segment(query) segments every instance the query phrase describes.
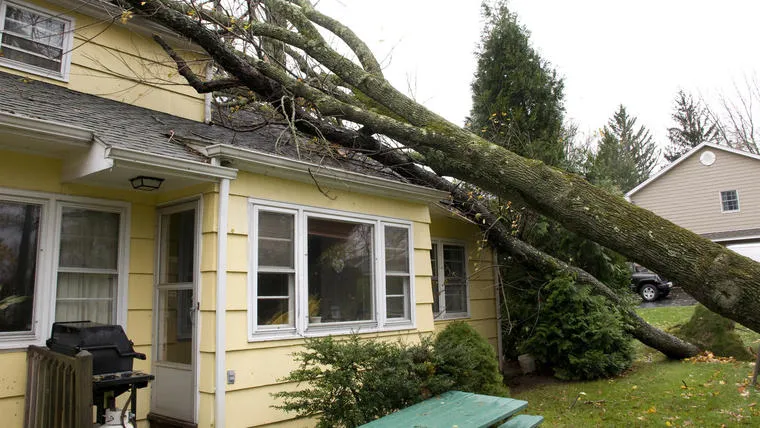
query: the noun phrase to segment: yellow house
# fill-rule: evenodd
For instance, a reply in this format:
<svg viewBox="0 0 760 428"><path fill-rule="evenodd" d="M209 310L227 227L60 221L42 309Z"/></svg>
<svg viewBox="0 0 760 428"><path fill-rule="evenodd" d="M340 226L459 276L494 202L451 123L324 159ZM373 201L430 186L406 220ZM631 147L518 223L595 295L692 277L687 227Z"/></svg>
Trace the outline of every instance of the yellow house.
<svg viewBox="0 0 760 428"><path fill-rule="evenodd" d="M410 183L369 163L336 157L327 164L298 151L276 126L238 131L209 123L210 100L184 85L149 34L166 31L137 20L120 23L120 12L99 1L0 0L0 341L0 412L4 427L23 427L27 345L44 345L54 321L88 320L121 325L147 361L136 361L134 368L155 374L155 380L138 394L138 425L218 427L308 426L312 424L272 408L272 392L295 387L278 381L296 366L290 354L301 348L305 337L359 333L367 337L407 340L434 333L452 319L466 319L498 349L498 308L492 252L479 249L479 228L436 205L448 195ZM203 58L197 47L163 34L185 57Z"/></svg>

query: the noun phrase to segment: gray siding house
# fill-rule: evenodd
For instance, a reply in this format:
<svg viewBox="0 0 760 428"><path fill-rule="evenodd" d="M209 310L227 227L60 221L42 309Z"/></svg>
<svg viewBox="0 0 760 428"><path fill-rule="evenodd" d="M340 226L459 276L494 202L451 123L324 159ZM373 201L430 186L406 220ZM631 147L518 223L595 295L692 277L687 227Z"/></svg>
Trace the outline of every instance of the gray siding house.
<svg viewBox="0 0 760 428"><path fill-rule="evenodd" d="M726 147L704 142L626 194L629 201L679 225L753 259L760 260L760 156Z"/></svg>

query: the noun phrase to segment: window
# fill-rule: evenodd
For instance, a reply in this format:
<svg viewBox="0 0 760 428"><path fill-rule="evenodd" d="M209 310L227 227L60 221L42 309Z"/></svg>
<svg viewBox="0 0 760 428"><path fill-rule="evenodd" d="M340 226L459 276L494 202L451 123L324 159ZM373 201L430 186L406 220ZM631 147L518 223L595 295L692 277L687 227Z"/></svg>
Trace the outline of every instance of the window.
<svg viewBox="0 0 760 428"><path fill-rule="evenodd" d="M2 189L0 196L0 349L25 347L30 344L40 344L50 331L52 321L73 320L90 320L98 322L124 324L125 307L119 303L124 297L126 276L122 274L126 253L124 236L126 204L116 203L112 206L90 205L90 199L68 198L62 200L56 195Z"/></svg>
<svg viewBox="0 0 760 428"><path fill-rule="evenodd" d="M410 224L399 221L282 204L262 203L252 200L252 242L251 297L250 311L253 341L263 337L344 332L392 328L396 326L408 328L413 320Z"/></svg>
<svg viewBox="0 0 760 428"><path fill-rule="evenodd" d="M468 301L467 262L467 253L464 245L460 243L434 240L432 245L431 256L433 298L433 310L436 318L450 318L465 317L469 316Z"/></svg>
<svg viewBox="0 0 760 428"><path fill-rule="evenodd" d="M67 78L72 40L72 20L64 17L47 13L18 3L0 0L0 49L2 53L0 57L0 63L7 66L29 72L62 79Z"/></svg>
<svg viewBox="0 0 760 428"><path fill-rule="evenodd" d="M107 324L115 323L116 313L115 297L117 292L118 274L120 214L70 206L63 206L61 210L59 243L59 260L57 270L57 283L55 321L72 321L87 320Z"/></svg>
<svg viewBox="0 0 760 428"><path fill-rule="evenodd" d="M739 211L739 203L738 194L736 190L731 190L727 191L722 191L720 192L722 208L722 212L726 212Z"/></svg>

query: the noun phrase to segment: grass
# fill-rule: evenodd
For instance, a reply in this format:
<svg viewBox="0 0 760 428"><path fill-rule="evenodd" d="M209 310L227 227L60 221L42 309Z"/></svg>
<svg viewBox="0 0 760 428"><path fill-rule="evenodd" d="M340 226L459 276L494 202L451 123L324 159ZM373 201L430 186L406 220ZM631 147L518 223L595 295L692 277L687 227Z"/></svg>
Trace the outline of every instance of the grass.
<svg viewBox="0 0 760 428"><path fill-rule="evenodd" d="M747 386L754 368L752 363L720 363L668 361L656 351L641 345L637 348L636 362L629 371L616 378L586 382L557 382L514 393L513 397L529 401L528 413L544 415L545 420L543 427L569 427L670 426L674 427L737 426L760 426L760 389ZM693 312L694 306L639 309L640 315L653 325L666 330L687 321ZM738 326L740 334L746 345L752 344L755 349L760 342L760 335Z"/></svg>

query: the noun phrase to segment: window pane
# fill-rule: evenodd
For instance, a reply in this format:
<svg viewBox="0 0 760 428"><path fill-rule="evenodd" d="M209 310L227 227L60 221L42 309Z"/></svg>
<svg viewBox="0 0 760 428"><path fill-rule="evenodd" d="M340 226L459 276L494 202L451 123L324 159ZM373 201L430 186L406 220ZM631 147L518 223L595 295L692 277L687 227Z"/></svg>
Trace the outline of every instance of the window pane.
<svg viewBox="0 0 760 428"><path fill-rule="evenodd" d="M13 332L32 331L33 316L36 266L37 260L41 207L37 205L0 201L0 309L0 332Z"/></svg>
<svg viewBox="0 0 760 428"><path fill-rule="evenodd" d="M161 271L161 281L164 284L193 282L195 266L195 210L184 211L163 215L161 219L162 236Z"/></svg>
<svg viewBox="0 0 760 428"><path fill-rule="evenodd" d="M372 290L373 276L373 225L361 224L342 221L308 218L308 282L309 298L319 301L320 314L313 316L322 316L322 322L372 320L374 314L372 306L373 296Z"/></svg>
<svg viewBox="0 0 760 428"><path fill-rule="evenodd" d="M466 283L455 282L447 280L444 291L445 297L446 312L450 313L453 312L467 312L466 299Z"/></svg>
<svg viewBox="0 0 760 428"><path fill-rule="evenodd" d="M119 213L105 212L76 208L66 207L63 210L60 243L60 267L111 269L117 270L119 234Z"/></svg>
<svg viewBox="0 0 760 428"><path fill-rule="evenodd" d="M257 309L257 325L291 325L291 320L288 299L259 299Z"/></svg>
<svg viewBox="0 0 760 428"><path fill-rule="evenodd" d="M47 59L35 56L15 50L6 46L2 46L2 57L7 59L16 61L42 68L54 71L60 71L61 67L61 63L59 61Z"/></svg>
<svg viewBox="0 0 760 428"><path fill-rule="evenodd" d="M283 267L294 268L294 216L290 214L267 212L260 211L258 217L258 260L259 266Z"/></svg>
<svg viewBox="0 0 760 428"><path fill-rule="evenodd" d="M45 44L32 41L6 33L3 36L3 45L12 47L38 54L50 59L60 60L63 52L62 49L56 47L52 47ZM58 67L60 67L60 63L58 63Z"/></svg>
<svg viewBox="0 0 760 428"><path fill-rule="evenodd" d="M15 21L26 25L32 29L27 32L35 35L42 34L42 35L57 34L63 34L65 26L63 22L50 17L35 13L29 10L7 5L6 16L6 22L11 21Z"/></svg>
<svg viewBox="0 0 760 428"><path fill-rule="evenodd" d="M440 293L438 287L438 282L435 278L432 281L433 304L433 310L434 314L436 314L440 313Z"/></svg>
<svg viewBox="0 0 760 428"><path fill-rule="evenodd" d="M182 364L192 364L193 308L193 289L161 289L159 293L159 326L158 349L158 360Z"/></svg>
<svg viewBox="0 0 760 428"><path fill-rule="evenodd" d="M409 277L389 276L386 279L386 318L407 318L409 313L409 309L407 305L409 293Z"/></svg>
<svg viewBox="0 0 760 428"><path fill-rule="evenodd" d="M109 324L113 323L113 304L117 282L117 275L88 274L80 273L62 273L58 274L56 301L56 321L82 321L86 320Z"/></svg>
<svg viewBox="0 0 760 428"><path fill-rule="evenodd" d="M404 228L391 227L385 226L385 244L386 266L386 270L390 272L409 272L409 249L408 230Z"/></svg>
<svg viewBox="0 0 760 428"><path fill-rule="evenodd" d="M290 296L290 285L293 274L283 273L260 273L257 275L258 291L258 296Z"/></svg>
<svg viewBox="0 0 760 428"><path fill-rule="evenodd" d="M737 192L734 190L729 191L725 191L721 192L721 196L723 211L735 211L739 210L739 204Z"/></svg>
<svg viewBox="0 0 760 428"><path fill-rule="evenodd" d="M444 245L443 247L444 269L444 273L446 280L454 279L465 280L465 263L466 261L464 248L460 246Z"/></svg>

